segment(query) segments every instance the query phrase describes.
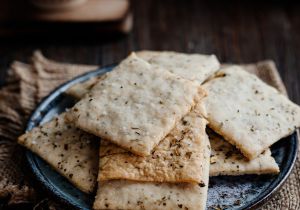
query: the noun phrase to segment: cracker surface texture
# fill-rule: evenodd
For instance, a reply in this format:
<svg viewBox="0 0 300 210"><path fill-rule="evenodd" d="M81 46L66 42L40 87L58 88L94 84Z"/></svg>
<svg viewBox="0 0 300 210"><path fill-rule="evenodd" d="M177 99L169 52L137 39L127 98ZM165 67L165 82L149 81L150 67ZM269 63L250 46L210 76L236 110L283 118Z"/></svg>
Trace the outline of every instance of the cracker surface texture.
<svg viewBox="0 0 300 210"><path fill-rule="evenodd" d="M210 76L216 72L220 68L220 64L218 60L215 55L190 54L167 51L157 52L159 51L140 51L136 52L137 56L145 60L151 64L157 66L159 66L177 75L190 80L194 80L201 84Z"/></svg>
<svg viewBox="0 0 300 210"><path fill-rule="evenodd" d="M19 143L38 155L52 166L58 172L65 177L79 189L87 193L91 193L96 186L96 182L98 169L98 155L99 141L96 137L78 129L71 124L65 122L65 114L61 114L50 121L38 127L34 128L29 132L19 137L18 142Z"/></svg>
<svg viewBox="0 0 300 210"><path fill-rule="evenodd" d="M200 96L205 94L199 84L182 78L157 67L152 66L148 63L132 54L111 72L107 73L105 79L101 80L93 87L91 91L71 109L71 114L68 119L75 122L76 126L86 131L116 144L138 155L143 156L150 155L153 149L171 130L175 125L184 115L188 113L198 100Z"/></svg>
<svg viewBox="0 0 300 210"><path fill-rule="evenodd" d="M186 183L182 183L178 184L145 182L139 182L124 180L111 180L113 181L101 182L99 184L98 191L94 202L93 209L97 210L104 209L121 209L144 210L144 209L151 210L168 210L179 209L200 210L204 210L205 206L207 189L196 184Z"/></svg>
<svg viewBox="0 0 300 210"><path fill-rule="evenodd" d="M229 142L234 145L249 159L253 159L257 157L274 143L282 138L287 136L294 132L296 128L300 126L300 110L299 106L290 101L287 97L281 94L274 88L264 83L256 76L245 71L241 67L235 66L222 69L217 73L215 78L202 85L209 95L202 100L206 108L209 125L213 130L225 138Z"/></svg>

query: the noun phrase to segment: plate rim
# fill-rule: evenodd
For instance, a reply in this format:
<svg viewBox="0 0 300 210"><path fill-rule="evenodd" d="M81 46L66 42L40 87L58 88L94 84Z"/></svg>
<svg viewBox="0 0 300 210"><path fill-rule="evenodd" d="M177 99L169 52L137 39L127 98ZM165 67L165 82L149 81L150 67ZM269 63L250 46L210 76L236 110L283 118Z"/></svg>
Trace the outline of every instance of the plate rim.
<svg viewBox="0 0 300 210"><path fill-rule="evenodd" d="M287 137L294 139L295 145L292 149L293 151L291 152L295 155L291 157L290 164L289 168L288 168L283 177L279 181L276 185L276 181L269 186L269 188L263 193L262 198L255 201L250 205L246 208L249 209L256 209L265 205L282 187L289 177L291 173L294 168L298 154L299 141L298 136L299 138L298 132L298 128L297 130Z"/></svg>
<svg viewBox="0 0 300 210"><path fill-rule="evenodd" d="M49 93L48 96L43 99L32 113L28 119L25 132L30 130L37 124L34 122L42 120L40 119L44 114L42 111L44 110L53 103L55 99L64 94L64 93L71 85L83 82L93 77L101 75L112 70L117 64L112 64L110 65L104 66L91 71L80 75L62 84ZM294 141L294 147L292 147L292 152L293 156L289 160L289 165L283 176L280 180L276 180L272 182L265 192L256 200L254 199L245 209L254 209L262 206L273 197L275 193L279 191L290 175L295 165L298 153L299 139L298 130L288 136ZM42 187L43 189L47 191L50 196L59 201L71 207L82 210L86 210L86 208L76 204L71 198L71 200L67 198L61 193L49 182L48 178L43 175L34 158L36 155L27 149L25 155L27 164L35 178Z"/></svg>

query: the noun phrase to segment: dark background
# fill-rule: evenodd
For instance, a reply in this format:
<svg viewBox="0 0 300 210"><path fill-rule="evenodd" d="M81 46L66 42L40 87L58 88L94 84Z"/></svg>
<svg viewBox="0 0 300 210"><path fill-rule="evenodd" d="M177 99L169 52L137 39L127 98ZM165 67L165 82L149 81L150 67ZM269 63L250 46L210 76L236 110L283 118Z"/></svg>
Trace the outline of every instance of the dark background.
<svg viewBox="0 0 300 210"><path fill-rule="evenodd" d="M211 54L215 53L222 62L246 63L259 61L265 59L271 59L275 61L292 100L300 104L300 61L299 57L300 49L300 7L297 2L289 1L236 1L216 0L212 1L188 0L159 0L153 1L145 0L132 1L132 10L134 14L134 28L128 36L116 35L90 34L88 30L80 32L80 27L77 34L61 34L57 33L48 37L24 37L20 34L17 38L0 38L0 84L4 83L6 71L13 60L28 61L34 49L41 49L45 56L59 61L92 64L105 65L118 62L126 56L130 51L143 49L160 50L170 50Z"/></svg>

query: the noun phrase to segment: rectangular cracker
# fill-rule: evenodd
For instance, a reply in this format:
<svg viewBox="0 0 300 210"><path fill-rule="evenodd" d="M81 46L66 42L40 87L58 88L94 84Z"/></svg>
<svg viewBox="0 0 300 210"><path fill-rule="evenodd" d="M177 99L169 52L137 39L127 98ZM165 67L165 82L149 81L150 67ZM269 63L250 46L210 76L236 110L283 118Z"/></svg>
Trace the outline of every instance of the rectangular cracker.
<svg viewBox="0 0 300 210"><path fill-rule="evenodd" d="M104 209L121 209L144 210L144 209L151 210L168 210L179 209L200 210L204 210L205 208L207 196L207 186L201 187L199 185L190 183L180 183L178 184L170 183L137 182L125 180L111 180L113 181L101 182L99 184L98 191L94 202L93 209L97 210Z"/></svg>
<svg viewBox="0 0 300 210"><path fill-rule="evenodd" d="M274 158L272 157L270 149L266 150L256 158L252 160L249 160L242 155L234 146L230 144L217 134L209 129L208 130L208 134L210 141L211 147L210 170L210 176L228 175L235 176L249 174L258 174L256 175L265 174L278 174L280 171L278 166Z"/></svg>
<svg viewBox="0 0 300 210"><path fill-rule="evenodd" d="M290 101L287 97L281 94L274 88L266 84L256 76L245 71L240 67L236 66L233 66L222 69L217 73L215 78L202 85L209 94L203 101L206 108L209 125L213 130L223 136L229 142L234 145L249 159L254 159L274 143L282 138L287 136L294 132L296 128L300 126L300 110L299 106Z"/></svg>
<svg viewBox="0 0 300 210"><path fill-rule="evenodd" d="M128 150L137 155L144 156L150 155L153 149L171 130L175 125L184 115L188 113L195 104L205 93L197 83L182 78L157 67L153 66L132 54L111 72L107 73L105 79L101 80L92 88L91 92L82 99L71 109L71 113L68 117L69 121L74 121L77 127L102 138L110 141Z"/></svg>
<svg viewBox="0 0 300 210"><path fill-rule="evenodd" d="M220 68L220 64L218 60L215 55L188 54L169 51L140 51L136 52L137 56L145 60L153 65L159 66L183 78L196 81L201 84L210 76L216 72Z"/></svg>
<svg viewBox="0 0 300 210"><path fill-rule="evenodd" d="M204 183L202 171L203 165L209 157L210 149L205 130L207 122L195 109L185 116L166 137L159 144L154 150L150 156L144 157L138 156L124 150L123 151L118 147L114 145L110 145L105 141L101 141L100 148L100 155L98 181L103 181L115 179L121 179L141 181L164 182L185 182Z"/></svg>
<svg viewBox="0 0 300 210"><path fill-rule="evenodd" d="M78 188L87 193L91 193L96 186L96 182L98 169L98 155L99 141L96 137L86 133L73 126L73 125L65 122L65 114L63 113L49 122L46 123L38 127L34 128L29 132L23 135L18 138L18 143L24 146L38 155L53 167L58 172Z"/></svg>

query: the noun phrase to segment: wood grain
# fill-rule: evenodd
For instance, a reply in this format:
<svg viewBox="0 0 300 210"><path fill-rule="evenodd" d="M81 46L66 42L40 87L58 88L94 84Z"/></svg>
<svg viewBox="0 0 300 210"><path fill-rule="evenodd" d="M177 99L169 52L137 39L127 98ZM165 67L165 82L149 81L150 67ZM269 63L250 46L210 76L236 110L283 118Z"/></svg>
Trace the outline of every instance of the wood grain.
<svg viewBox="0 0 300 210"><path fill-rule="evenodd" d="M157 0L145 1L133 0L132 5L134 16L134 29L128 36L108 35L88 35L84 37L75 38L74 34L69 34L69 38L63 38L59 35L43 38L20 37L0 39L0 85L4 82L6 70L11 62L16 59L26 61L34 49L41 49L47 57L61 61L105 65L118 62L133 50L145 49L164 50L173 50L185 52L214 53L224 62L248 63L268 59L274 60L280 72L292 100L300 105L300 61L298 57L300 53L300 6L297 2L285 1L213 1L188 0L190 1L170 0L161 1Z"/></svg>

